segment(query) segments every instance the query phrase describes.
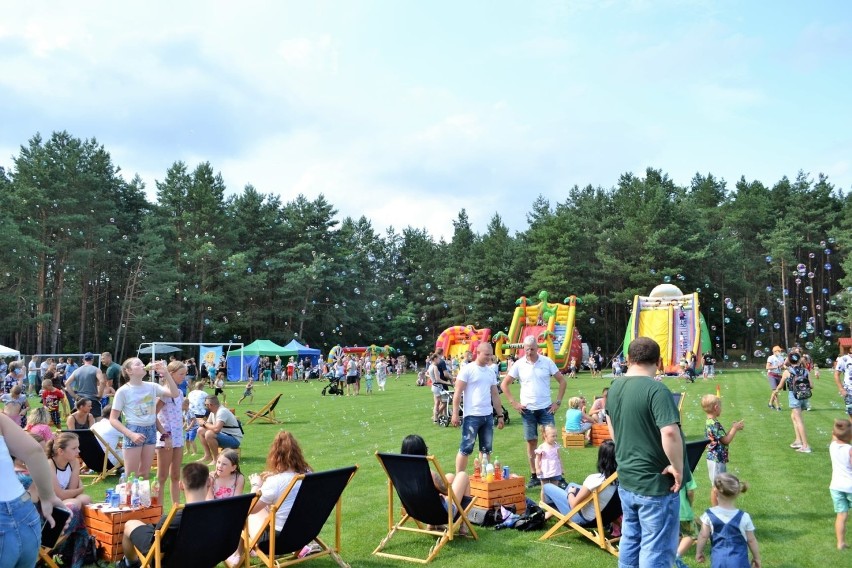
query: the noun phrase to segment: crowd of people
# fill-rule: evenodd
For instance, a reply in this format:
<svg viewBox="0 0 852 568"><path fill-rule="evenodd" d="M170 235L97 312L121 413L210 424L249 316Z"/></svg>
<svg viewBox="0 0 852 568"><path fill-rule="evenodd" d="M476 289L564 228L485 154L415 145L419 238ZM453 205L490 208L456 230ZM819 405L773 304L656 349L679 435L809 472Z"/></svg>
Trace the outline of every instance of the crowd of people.
<svg viewBox="0 0 852 568"><path fill-rule="evenodd" d="M707 459L712 505L700 515L693 512L696 482L687 463L680 415L668 388L656 379L660 358L659 346L647 337L634 340L614 381L589 406L584 396L571 396L563 409L568 383L554 362L542 354L535 338L526 337L521 354L502 373L490 343L483 342L457 362L436 350L419 378L431 384L434 398L433 421L444 415L462 431L453 474L435 482L437 490L462 496L470 494L469 458L492 459L494 428L504 427L503 399L519 414L530 473L528 487L542 486L542 498L562 514L569 514L616 471L619 481L600 490L598 505L603 509L617 494L624 516L609 529L620 536L620 565L684 565L683 558L694 546L696 560L702 561L709 541L712 556L738 559L736 565L762 565L752 517L736 507L736 499L749 485L727 471L731 444L744 427L743 420L733 420L727 430L721 421L722 399L708 393L700 402L706 415ZM112 448L123 453L126 474L148 478L155 453L160 503L168 490L173 503L226 498L250 490L260 494L247 526L255 532L293 476L311 469L291 432L279 432L270 448L264 473L247 476L240 469L241 424L219 398L222 385L194 372L194 360L145 363L134 356L118 366L107 353L101 355L101 367L94 365L94 354L86 353L79 367L57 371L57 362L48 362L43 375L15 360L3 378L4 415L0 420L0 474L14 473L15 482L1 487L0 500L17 525L39 532L42 519L51 524L53 507L67 508L72 514L65 528L74 568L81 566L85 531L81 510L90 502L80 478L92 464L81 464L77 431L91 429ZM830 490L835 509L837 548L844 548L848 512L852 500L852 349L838 359L833 375L851 420L836 420L830 450L833 472ZM795 438L790 447L801 453L811 452L803 419L813 387L809 358L795 347L785 354L779 346L767 360L766 371L772 392L769 405L780 409L779 394L787 389ZM348 395L373 392L373 379L382 391L389 376L402 371L405 359L346 353L322 370L346 385ZM563 431L587 435L594 424L607 424L612 439L599 446L597 470L574 482L566 480L559 455L557 413L564 411ZM150 548L156 525L126 524L124 566L135 566L134 546L144 553ZM3 542L1 565L16 554L27 566L38 536L18 530L12 547ZM296 367L279 360L261 363L261 371L281 380L296 380ZM426 454L423 437L410 435L402 443L402 453ZM572 521L583 524L594 520L593 506L574 510ZM274 526L283 526L296 492L278 510ZM41 405L31 406L26 393L41 380ZM185 464L185 448L195 454L204 452L199 460ZM246 551L238 549L228 563L238 564ZM40 513L27 507L40 502ZM251 396L251 381L243 397Z"/></svg>

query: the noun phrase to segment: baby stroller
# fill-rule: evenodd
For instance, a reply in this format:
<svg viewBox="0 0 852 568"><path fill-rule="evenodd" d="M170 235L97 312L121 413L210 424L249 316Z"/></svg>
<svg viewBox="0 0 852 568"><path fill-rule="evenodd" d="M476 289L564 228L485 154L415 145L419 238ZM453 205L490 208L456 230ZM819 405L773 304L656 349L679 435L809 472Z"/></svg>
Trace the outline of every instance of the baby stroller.
<svg viewBox="0 0 852 568"><path fill-rule="evenodd" d="M329 395L337 395L341 396L344 394L344 390L339 379L332 374L330 374L323 377L329 381L327 385L323 388L321 392L322 396Z"/></svg>
<svg viewBox="0 0 852 568"><path fill-rule="evenodd" d="M454 394L454 391L444 391L441 395L441 399L444 404L444 412L438 416L438 425L446 427L450 425L452 414L452 402ZM504 426L509 424L510 416L506 408L501 403L501 410L504 420ZM464 414L464 399L462 398L459 409L459 418L461 419ZM500 415L494 410L493 415L494 426L497 426L499 417Z"/></svg>

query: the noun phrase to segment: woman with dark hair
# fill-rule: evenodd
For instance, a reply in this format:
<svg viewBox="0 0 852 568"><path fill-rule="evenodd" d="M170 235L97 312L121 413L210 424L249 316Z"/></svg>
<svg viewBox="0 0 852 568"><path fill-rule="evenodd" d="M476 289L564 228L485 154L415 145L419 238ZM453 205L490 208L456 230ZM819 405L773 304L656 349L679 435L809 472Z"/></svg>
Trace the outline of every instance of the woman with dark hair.
<svg viewBox="0 0 852 568"><path fill-rule="evenodd" d="M616 471L615 446L611 439L600 444L597 467L598 473L589 475L581 485L570 483L564 490L553 484L542 485L545 502L552 505L564 515L570 511L579 503L587 497L609 477ZM590 502L571 518L572 523L585 524L595 520L595 510L594 503ZM618 489L614 482L608 486L600 493L599 498L601 509L605 508Z"/></svg>
<svg viewBox="0 0 852 568"><path fill-rule="evenodd" d="M453 490L453 494L460 500L466 496L470 496L470 482L467 472L459 472L455 474L449 472L445 475L447 483L449 483ZM402 443L401 450L401 454L427 456L428 454L428 449L423 438L416 434L412 434L405 437ZM448 489L444 481L434 470L432 474L434 484L437 490L444 495L448 495Z"/></svg>
<svg viewBox="0 0 852 568"><path fill-rule="evenodd" d="M89 429L96 421L91 413L92 405L92 401L84 396L78 396L75 403L75 411L69 414L66 419L66 425L69 430L74 430Z"/></svg>

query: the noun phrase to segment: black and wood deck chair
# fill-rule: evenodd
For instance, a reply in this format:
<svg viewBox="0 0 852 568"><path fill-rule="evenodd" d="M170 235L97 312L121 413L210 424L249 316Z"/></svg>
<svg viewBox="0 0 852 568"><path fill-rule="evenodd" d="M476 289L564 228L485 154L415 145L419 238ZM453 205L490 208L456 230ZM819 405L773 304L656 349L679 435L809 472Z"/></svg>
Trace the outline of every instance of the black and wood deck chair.
<svg viewBox="0 0 852 568"><path fill-rule="evenodd" d="M270 508L269 513L257 534L252 538L245 536L248 551L253 549L262 565L270 568L287 566L314 559L329 556L341 567L350 567L339 555L341 548L342 495L348 484L357 471L358 465L343 468L295 476ZM292 491L297 492L286 521L279 531L275 530L275 514ZM320 532L334 510L335 514L335 545L330 546L320 538ZM300 559L299 554L307 545L315 545L315 550Z"/></svg>
<svg viewBox="0 0 852 568"><path fill-rule="evenodd" d="M617 557L619 553L616 545L620 537L606 537L606 528L619 518L622 514L622 507L617 488L605 507L601 508L600 503L600 494L603 490L611 485L617 485L618 472L611 475L599 486L567 513L562 513L542 499L539 505L546 511L551 512L558 522L541 537L541 542L574 530L592 541L602 549ZM578 513L590 503L594 503L595 519L586 523L579 524L572 521L572 517Z"/></svg>
<svg viewBox="0 0 852 568"><path fill-rule="evenodd" d="M686 392L672 392L673 400L676 405L677 406L681 422L682 424L682 409Z"/></svg>
<svg viewBox="0 0 852 568"><path fill-rule="evenodd" d="M691 441L686 443L686 453L687 461L691 471L694 472L702 456L705 449L709 442L707 438L699 440Z"/></svg>
<svg viewBox="0 0 852 568"><path fill-rule="evenodd" d="M278 394L267 404L257 412L249 410L245 412L250 418L247 425L252 423L257 420L261 420L267 422L275 424L281 424L283 422L275 417L275 409L282 395Z"/></svg>
<svg viewBox="0 0 852 568"><path fill-rule="evenodd" d="M388 533L373 552L377 556L423 563L429 563L447 542L452 541L457 530L464 524L467 528L469 536L478 540L477 532L467 517L477 499L453 494L452 487L434 456L377 453L376 455L388 477ZM383 552L394 535L401 531L418 533L438 537L425 558ZM448 492L446 497L438 491L433 480L432 468L443 480ZM394 492L399 496L403 509L400 520L394 521ZM413 526L406 526L411 521Z"/></svg>
<svg viewBox="0 0 852 568"><path fill-rule="evenodd" d="M257 496L254 492L242 495L221 499L173 506L162 525L154 534L154 541L146 556L136 549L143 567L166 568L180 568L190 566L200 568L212 568L223 562L237 550L241 543L249 512ZM244 554L243 565L248 567L248 556ZM179 524L177 529L168 530L172 524Z"/></svg>
<svg viewBox="0 0 852 568"><path fill-rule="evenodd" d="M70 517L71 512L66 509L53 508L54 528L45 523L42 516L43 527L41 533L41 541L38 554L40 562L49 568L60 568L58 564L54 559L53 552L60 549L69 535L62 534L66 523ZM41 512L40 506L37 505L40 516Z"/></svg>
<svg viewBox="0 0 852 568"><path fill-rule="evenodd" d="M100 482L113 473L118 474L118 470L124 466L122 456L110 447L108 443L95 431L86 429L78 430L63 430L77 435L79 439L79 456L88 468L94 471L94 474L80 474L84 478L93 477L92 484Z"/></svg>

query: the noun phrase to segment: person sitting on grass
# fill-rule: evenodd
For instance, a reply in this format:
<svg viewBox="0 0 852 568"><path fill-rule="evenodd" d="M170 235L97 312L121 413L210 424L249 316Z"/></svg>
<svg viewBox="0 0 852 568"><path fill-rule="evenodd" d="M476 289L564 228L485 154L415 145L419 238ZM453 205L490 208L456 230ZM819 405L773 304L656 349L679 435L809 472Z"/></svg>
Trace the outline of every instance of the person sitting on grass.
<svg viewBox="0 0 852 568"><path fill-rule="evenodd" d="M116 568L135 568L141 566L137 552L147 555L153 545L155 531L160 529L168 516L168 512L164 512L163 516L157 524L147 524L137 520L128 520L124 527L122 541L124 558L116 564ZM208 489L210 483L209 470L206 465L198 463L189 463L184 466L181 472L180 486L183 490L187 504L202 502L206 500ZM180 526L182 511L178 511L172 519L162 541L162 549L167 557L172 541L177 533Z"/></svg>

